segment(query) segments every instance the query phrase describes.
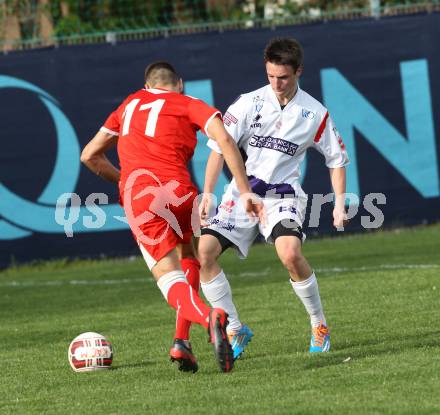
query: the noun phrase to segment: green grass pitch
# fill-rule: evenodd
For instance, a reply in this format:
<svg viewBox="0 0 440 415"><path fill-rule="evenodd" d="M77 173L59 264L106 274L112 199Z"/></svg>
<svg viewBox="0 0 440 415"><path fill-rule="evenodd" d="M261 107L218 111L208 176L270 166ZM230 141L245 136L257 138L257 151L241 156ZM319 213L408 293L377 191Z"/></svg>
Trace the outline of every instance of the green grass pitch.
<svg viewBox="0 0 440 415"><path fill-rule="evenodd" d="M200 368L197 375L182 373L167 359L174 328L174 312L165 303L141 259L93 261L51 262L37 266L10 269L0 273L0 414L272 414L439 414L440 407L440 225L308 241L304 247L305 254L316 271L322 298L332 335L332 351L324 355L309 355L307 349L310 337L308 317L291 289L287 275L275 255L273 245L256 245L247 261L240 261L233 252L227 252L221 262L229 275L236 303L242 318L255 332L254 338L230 375L219 372L204 330L200 327L192 328L192 343ZM67 359L68 344L76 335L88 331L103 333L113 343L115 354L112 370L93 373L73 373Z"/></svg>

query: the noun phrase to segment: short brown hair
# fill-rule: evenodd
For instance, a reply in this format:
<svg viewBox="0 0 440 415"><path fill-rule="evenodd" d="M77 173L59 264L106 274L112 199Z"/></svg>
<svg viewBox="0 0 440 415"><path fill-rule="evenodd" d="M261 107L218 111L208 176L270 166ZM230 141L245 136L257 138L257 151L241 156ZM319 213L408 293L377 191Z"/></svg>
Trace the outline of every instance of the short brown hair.
<svg viewBox="0 0 440 415"><path fill-rule="evenodd" d="M276 38L271 40L264 50L264 61L265 63L269 62L278 65L290 65L293 69L295 73L299 67L303 66L303 50L301 46L297 40L289 38Z"/></svg>
<svg viewBox="0 0 440 415"><path fill-rule="evenodd" d="M169 63L165 61L157 61L147 66L145 70L144 81L152 86L158 85L176 85L179 81L179 77L174 67Z"/></svg>

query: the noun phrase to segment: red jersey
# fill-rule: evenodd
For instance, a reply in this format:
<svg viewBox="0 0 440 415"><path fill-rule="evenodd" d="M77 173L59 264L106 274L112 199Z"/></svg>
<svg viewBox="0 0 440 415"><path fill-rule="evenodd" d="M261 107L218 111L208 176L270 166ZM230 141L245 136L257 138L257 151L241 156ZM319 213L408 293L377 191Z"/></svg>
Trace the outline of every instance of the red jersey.
<svg viewBox="0 0 440 415"><path fill-rule="evenodd" d="M108 117L101 130L119 136L118 143L118 152L121 170L121 185L123 186L130 174L137 169L145 169L152 173L162 182L167 182L174 179L183 184L191 184L190 175L186 166L193 155L197 143L196 132L200 129L205 133L207 125L216 115L220 115L219 111L200 100L192 97L160 89L142 89L127 97L121 105ZM149 175L143 175L137 183L154 181Z"/></svg>

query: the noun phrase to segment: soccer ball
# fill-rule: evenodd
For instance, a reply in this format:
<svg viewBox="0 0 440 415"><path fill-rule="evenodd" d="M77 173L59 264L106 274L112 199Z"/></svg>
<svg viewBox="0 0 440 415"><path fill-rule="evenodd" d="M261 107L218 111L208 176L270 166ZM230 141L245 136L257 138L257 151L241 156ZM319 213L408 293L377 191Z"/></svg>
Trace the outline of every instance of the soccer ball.
<svg viewBox="0 0 440 415"><path fill-rule="evenodd" d="M71 343L68 350L68 356L69 362L73 370L77 372L101 370L102 369L109 369L112 363L113 357L113 352L111 343L102 335L94 332L87 332L81 334L74 339Z"/></svg>

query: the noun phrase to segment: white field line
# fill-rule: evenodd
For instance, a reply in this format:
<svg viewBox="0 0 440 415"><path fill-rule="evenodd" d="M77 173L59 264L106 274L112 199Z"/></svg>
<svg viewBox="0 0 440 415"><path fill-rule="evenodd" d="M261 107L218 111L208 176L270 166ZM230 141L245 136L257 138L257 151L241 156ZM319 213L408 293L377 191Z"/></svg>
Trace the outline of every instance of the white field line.
<svg viewBox="0 0 440 415"><path fill-rule="evenodd" d="M149 278L144 278L119 279L111 280L107 279L103 280L63 280L41 281L11 281L0 283L0 287L15 287L19 288L24 287L47 287L56 286L54 287L71 285L74 286L78 286L85 285L83 286L96 285L106 285L127 284L136 283L153 282L153 278Z"/></svg>
<svg viewBox="0 0 440 415"><path fill-rule="evenodd" d="M106 285L114 285L140 283L154 283L154 279L146 274L145 278L106 279L102 280L62 280L40 281L13 281L0 282L0 287L12 287L23 288L30 287L75 286ZM347 268L338 267L330 268L318 268L314 270L318 273L341 273L352 272L375 271L401 269L440 269L440 264L384 264L376 266L367 266ZM228 275L235 277L263 277L269 275L271 271L268 267L262 271L256 272L228 273Z"/></svg>
<svg viewBox="0 0 440 415"><path fill-rule="evenodd" d="M319 274L320 273L341 273L352 272L375 271L385 270L404 269L435 269L440 268L440 264L382 264L375 266L349 267L319 268L314 268L314 271ZM226 273L229 275L236 277L259 277L269 275L271 271L269 268L263 270L258 272L245 272L236 274L234 273Z"/></svg>
<svg viewBox="0 0 440 415"><path fill-rule="evenodd" d="M326 268L316 269L316 272L328 273L351 272L374 271L383 270L406 269L431 269L440 268L440 264L383 264L376 266L366 266L350 268L342 268L338 267L332 268Z"/></svg>

